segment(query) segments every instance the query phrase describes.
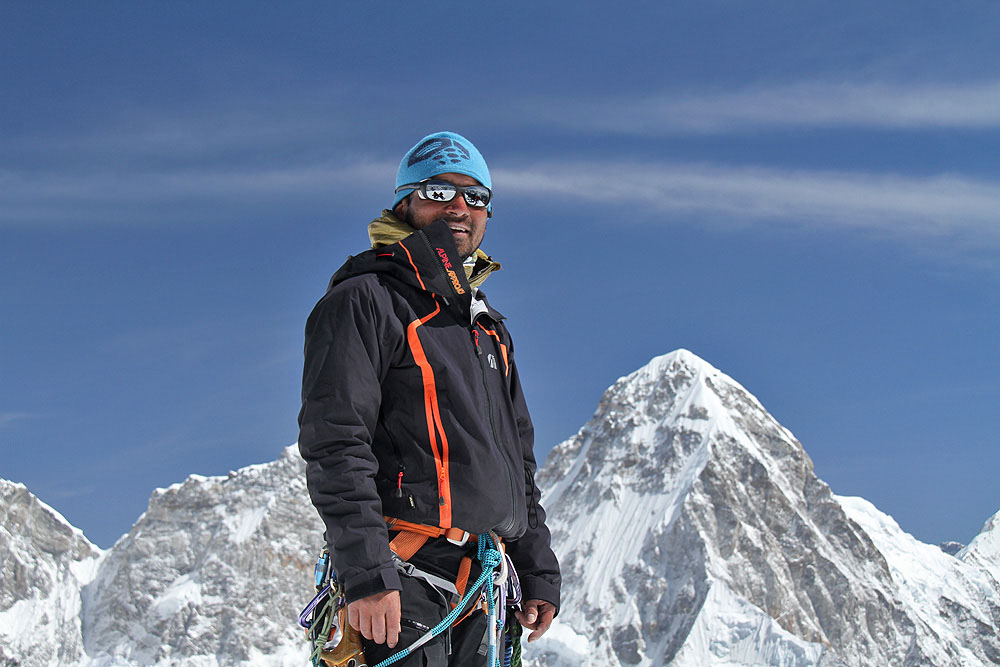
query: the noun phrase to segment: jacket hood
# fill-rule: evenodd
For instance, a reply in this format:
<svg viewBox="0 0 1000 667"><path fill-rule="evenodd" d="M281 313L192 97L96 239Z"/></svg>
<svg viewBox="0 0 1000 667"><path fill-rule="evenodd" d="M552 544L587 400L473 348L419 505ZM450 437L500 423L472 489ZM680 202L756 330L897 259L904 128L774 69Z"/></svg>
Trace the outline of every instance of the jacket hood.
<svg viewBox="0 0 1000 667"><path fill-rule="evenodd" d="M401 220L389 209L384 209L381 215L370 223L368 227L369 236L373 250L399 242L417 231L405 222ZM477 249L473 261L462 264L471 287L480 287L492 271L500 270L501 264L495 261L481 249Z"/></svg>

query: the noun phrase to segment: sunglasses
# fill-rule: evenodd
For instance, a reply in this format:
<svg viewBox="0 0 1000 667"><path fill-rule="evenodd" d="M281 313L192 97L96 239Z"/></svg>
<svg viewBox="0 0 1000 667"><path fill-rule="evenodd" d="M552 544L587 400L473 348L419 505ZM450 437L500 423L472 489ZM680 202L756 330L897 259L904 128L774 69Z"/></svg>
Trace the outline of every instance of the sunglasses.
<svg viewBox="0 0 1000 667"><path fill-rule="evenodd" d="M415 190L419 198L439 202L447 202L452 200L460 192L468 206L476 208L484 208L488 206L491 200L492 194L490 189L482 185L460 186L444 181L428 179L417 183L403 185L396 188L395 193L408 189Z"/></svg>

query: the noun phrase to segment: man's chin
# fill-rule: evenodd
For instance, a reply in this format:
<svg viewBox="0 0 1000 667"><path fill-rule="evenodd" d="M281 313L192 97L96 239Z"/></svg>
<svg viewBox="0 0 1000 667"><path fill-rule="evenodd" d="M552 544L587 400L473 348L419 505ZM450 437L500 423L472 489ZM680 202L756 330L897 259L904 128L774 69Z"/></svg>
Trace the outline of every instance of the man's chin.
<svg viewBox="0 0 1000 667"><path fill-rule="evenodd" d="M468 240L464 235L460 237L457 234L454 238L456 247L460 261L463 261L473 254L474 250L470 249L471 245Z"/></svg>

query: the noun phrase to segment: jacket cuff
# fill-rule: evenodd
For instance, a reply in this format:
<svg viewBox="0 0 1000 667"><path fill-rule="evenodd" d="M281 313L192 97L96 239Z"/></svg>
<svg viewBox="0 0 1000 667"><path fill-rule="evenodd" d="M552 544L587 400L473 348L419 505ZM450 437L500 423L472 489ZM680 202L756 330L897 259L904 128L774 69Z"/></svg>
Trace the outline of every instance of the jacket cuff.
<svg viewBox="0 0 1000 667"><path fill-rule="evenodd" d="M548 602L556 607L557 616L560 605L560 587L539 577L523 576L520 579L522 590L522 599L527 600L536 599Z"/></svg>
<svg viewBox="0 0 1000 667"><path fill-rule="evenodd" d="M389 590L403 590L398 572L392 563L370 571L366 571L352 577L344 582L345 592L345 599L349 603L371 595Z"/></svg>

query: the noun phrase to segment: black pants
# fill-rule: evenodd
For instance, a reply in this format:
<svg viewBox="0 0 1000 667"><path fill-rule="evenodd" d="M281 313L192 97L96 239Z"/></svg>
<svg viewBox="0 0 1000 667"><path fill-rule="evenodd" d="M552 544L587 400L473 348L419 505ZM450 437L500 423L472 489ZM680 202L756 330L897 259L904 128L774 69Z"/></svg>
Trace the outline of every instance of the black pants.
<svg viewBox="0 0 1000 667"><path fill-rule="evenodd" d="M437 590L421 579L402 575L401 610L401 634L396 647L391 649L384 644L377 644L362 638L367 664L371 667L410 645L441 621L451 610L447 600ZM458 625L446 630L403 660L393 663L393 667L483 667L487 664L485 652L480 654L487 628L487 617L482 612L476 611ZM454 582L463 555L472 555L473 566L469 581L470 588L482 571L475 559L475 546L458 547L441 538L428 542L410 561L418 568Z"/></svg>

